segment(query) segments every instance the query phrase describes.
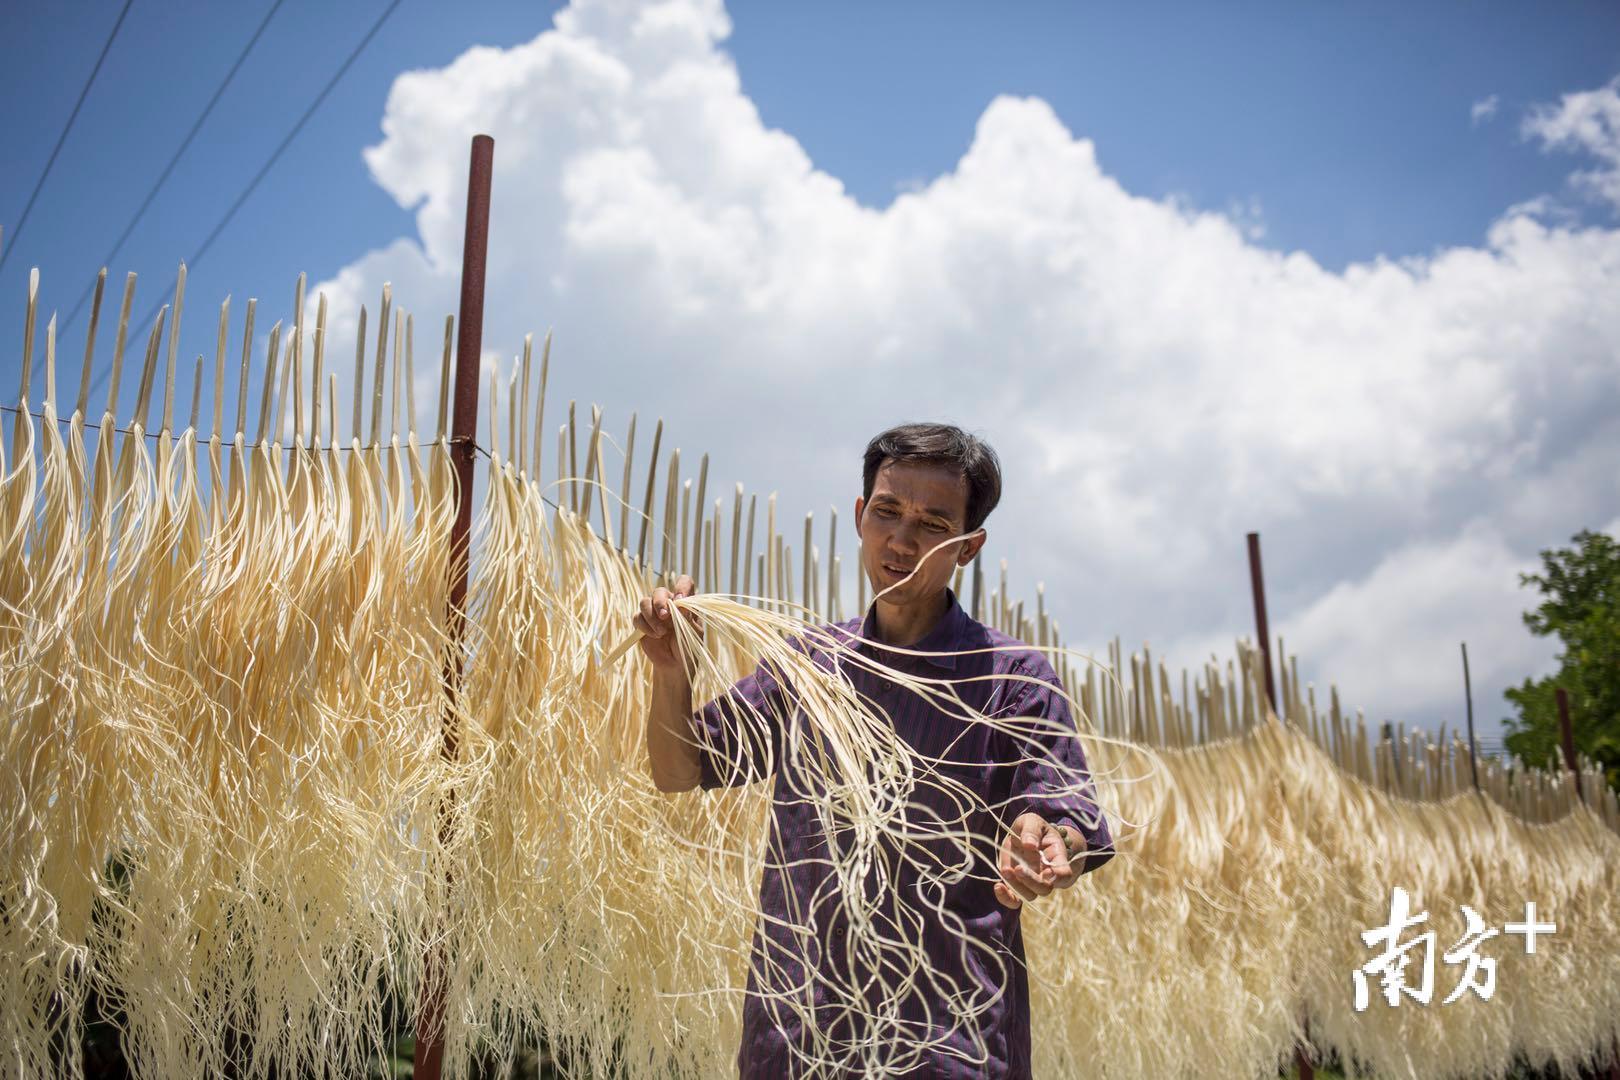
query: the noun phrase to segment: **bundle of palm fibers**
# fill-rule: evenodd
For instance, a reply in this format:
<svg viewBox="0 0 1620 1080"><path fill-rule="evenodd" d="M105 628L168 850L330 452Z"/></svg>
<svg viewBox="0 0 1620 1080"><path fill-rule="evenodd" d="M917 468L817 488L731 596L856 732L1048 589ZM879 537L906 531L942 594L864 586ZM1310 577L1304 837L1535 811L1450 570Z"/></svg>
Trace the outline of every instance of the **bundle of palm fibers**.
<svg viewBox="0 0 1620 1080"><path fill-rule="evenodd" d="M1166 775L1120 793L1123 812L1149 822L1099 879L1025 911L1037 1030L1062 1034L1036 1043L1036 1075L1269 1077L1290 1060L1305 1021L1318 1054L1333 1050L1355 1075L1434 1078L1506 1076L1516 1054L1538 1065L1599 1064L1612 1044L1620 998L1620 840L1585 808L1552 825L1529 825L1474 793L1436 804L1394 798L1341 771L1304 733L1274 719L1242 736L1196 749L1162 751ZM1424 923L1401 933L1401 943L1433 930L1434 993L1427 1007L1403 995L1399 1007L1388 1006L1372 974L1366 1011L1354 1009L1352 972L1375 956L1359 933L1386 925L1394 886L1405 888ZM1495 929L1523 919L1526 899L1558 930L1525 956L1520 939L1502 935L1485 940L1479 952L1496 960L1494 996L1483 1001L1470 991L1446 1005L1465 969L1441 959L1466 933L1461 905L1469 904ZM1406 973L1414 990L1422 984L1422 945Z"/></svg>
<svg viewBox="0 0 1620 1080"><path fill-rule="evenodd" d="M457 733L456 818L466 826L451 839L451 881L444 952L449 967L445 1040L450 1070L461 1067L474 1045L509 1054L530 1040L542 1040L583 1075L708 1076L723 1072L735 1040L736 1008L726 989L739 986L754 894L742 865L702 859L699 845L755 832L764 804L757 791L725 792L713 800L659 795L647 773L642 737L647 698L643 672L602 666L598 641L628 628L628 614L647 581L565 508L550 523L541 491L495 452L486 500L475 530L479 557L468 609L468 663L463 681L464 723Z"/></svg>
<svg viewBox="0 0 1620 1080"><path fill-rule="evenodd" d="M472 1039L511 1049L529 1037L542 1038L585 1075L713 1075L724 1071L736 1039L736 991L741 985L758 881L731 848L733 838L759 836L766 802L758 788L671 798L655 791L644 763L645 672L629 664L603 667L598 643L628 632L628 614L651 581L598 539L581 518L561 508L550 525L541 492L496 451L484 510L475 530L481 555L469 611L466 725L457 734L466 776L456 793L460 819L477 825L458 849L445 952L452 966L446 1037L451 1062ZM728 657L731 679L744 673L744 658Z"/></svg>
<svg viewBox="0 0 1620 1080"><path fill-rule="evenodd" d="M88 469L79 415L61 440L49 390L38 444L24 391L14 461L0 494L8 533L0 557L0 688L6 707L0 809L6 848L0 896L0 975L8 1069L19 1075L75 1074L81 1004L91 989L125 1018L124 1052L138 1076L294 1073L351 1075L380 1060L385 1010L412 989L436 870L430 843L446 775L440 762L447 536L455 502L446 446L337 451L235 440L226 481L217 437L207 446L208 505L200 495L197 436L161 429L153 449L144 430L159 333L153 332L135 420L120 441L107 413Z"/></svg>
<svg viewBox="0 0 1620 1080"><path fill-rule="evenodd" d="M296 446L268 442L272 360L255 443L170 433L171 362L156 441L145 435L162 329L149 339L135 419L121 440L108 413L88 455L81 406L63 431L57 420L50 332L42 426L29 416L27 376L0 483L1 814L6 846L0 889L0 1023L9 1072L73 1072L79 1006L92 989L128 1015L127 1051L139 1076L358 1072L383 1057L390 1009L417 999L426 954L442 958L449 1070L465 1072L473 1050L544 1038L582 1074L720 1076L730 1071L762 875L805 860L770 843L768 784L668 797L655 791L645 766L646 662L605 662L655 575L589 526L590 510L548 512L540 488L495 441L475 535L461 687L445 700L449 539L457 498L447 445L373 441L328 451L295 413ZM1071 701L1119 857L1074 889L1025 908L1039 1075L1267 1075L1310 1023L1310 1040L1379 1076L1490 1076L1515 1054L1569 1065L1612 1038L1616 999L1615 838L1586 812L1536 827L1475 796L1430 804L1394 798L1341 771L1298 729L1271 720L1222 743L1160 752L1100 736ZM840 1018L840 1033L813 1026L799 1066L877 1074L916 1060L907 1004L926 1001L938 1026L971 1029L985 1004L927 970L918 916L977 946L938 909L893 913L883 892L901 870L942 882L989 876L993 831L968 826L979 807L896 734L840 673L813 662L793 641L812 642L842 665L872 664L776 593L761 607L710 594L683 604L704 622L702 640L678 621L702 702L763 661L787 674L807 714L743 718L794 777L786 797L841 842L824 859L829 892L778 927L808 944L829 917L845 920L862 986L836 972L812 986L781 968L769 1003L785 1020L816 1020L815 995ZM1384 923L1392 886L1406 887L1446 948L1461 934L1464 902L1501 927L1531 898L1560 929L1533 957L1489 940L1498 968L1494 1000L1351 1009L1350 972L1369 958L1357 932ZM874 673L1025 743L1041 725L964 710L943 685L887 668ZM721 774L758 766L739 756L718 763ZM1457 971L1437 964L1437 999Z"/></svg>

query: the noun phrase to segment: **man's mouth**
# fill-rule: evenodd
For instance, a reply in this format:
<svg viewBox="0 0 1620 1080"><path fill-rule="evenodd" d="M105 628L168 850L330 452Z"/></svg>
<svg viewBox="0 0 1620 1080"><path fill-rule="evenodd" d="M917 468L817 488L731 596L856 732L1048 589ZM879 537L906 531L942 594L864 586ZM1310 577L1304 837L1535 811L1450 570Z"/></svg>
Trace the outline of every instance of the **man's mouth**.
<svg viewBox="0 0 1620 1080"><path fill-rule="evenodd" d="M886 562L881 565L887 572L899 578L903 578L911 574L914 568L900 564Z"/></svg>

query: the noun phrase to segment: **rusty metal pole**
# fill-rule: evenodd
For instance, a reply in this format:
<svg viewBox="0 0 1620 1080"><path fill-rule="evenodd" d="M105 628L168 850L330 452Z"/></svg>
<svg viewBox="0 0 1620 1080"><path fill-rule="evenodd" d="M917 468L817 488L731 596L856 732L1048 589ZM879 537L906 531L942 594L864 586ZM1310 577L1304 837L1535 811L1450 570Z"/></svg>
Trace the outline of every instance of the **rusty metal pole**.
<svg viewBox="0 0 1620 1080"><path fill-rule="evenodd" d="M445 709L441 723L441 752L446 759L455 760L459 747L459 733L451 706L458 692L463 665L461 639L469 580L469 553L479 396L480 368L494 140L480 133L472 139L466 209L450 453L457 481L458 509L451 536L447 627L452 646L444 664ZM444 1021L447 992L443 949L435 947L427 954L417 1014L413 1072L417 1080L440 1080L443 1062ZM441 806L441 838L449 828L450 806Z"/></svg>
<svg viewBox="0 0 1620 1080"><path fill-rule="evenodd" d="M1314 1080L1315 1075L1314 1068L1310 1056L1303 1045L1296 1045L1295 1055L1298 1080ZM1303 1022L1307 1040L1309 1035L1308 1019Z"/></svg>
<svg viewBox="0 0 1620 1080"><path fill-rule="evenodd" d="M1400 747L1396 742L1394 724L1387 720L1382 724L1381 733L1383 738L1390 748L1391 767L1395 790L1399 791L1403 784Z"/></svg>
<svg viewBox="0 0 1620 1080"><path fill-rule="evenodd" d="M1247 535L1248 556L1258 640L1265 672L1265 690L1273 711L1277 710L1277 705L1269 646L1269 632L1260 549L1259 533L1250 531Z"/></svg>
<svg viewBox="0 0 1620 1080"><path fill-rule="evenodd" d="M1574 776L1577 795L1584 800L1581 779L1577 764L1570 713L1568 694L1564 688L1559 687L1554 691L1558 710L1562 749L1565 766Z"/></svg>
<svg viewBox="0 0 1620 1080"><path fill-rule="evenodd" d="M1248 558L1258 641L1265 674L1265 691L1273 712L1278 709L1269 646L1269 632L1259 538L1258 532L1249 532L1247 536ZM1305 1045L1296 1045L1295 1056L1298 1080L1314 1080L1314 1067ZM1307 1041L1309 1037L1308 1018L1302 1021Z"/></svg>
<svg viewBox="0 0 1620 1080"><path fill-rule="evenodd" d="M1471 680L1466 642L1462 642L1461 647L1469 739L1469 751L1472 779L1476 793L1480 790L1477 772L1476 745L1474 726L1474 714L1471 690Z"/></svg>

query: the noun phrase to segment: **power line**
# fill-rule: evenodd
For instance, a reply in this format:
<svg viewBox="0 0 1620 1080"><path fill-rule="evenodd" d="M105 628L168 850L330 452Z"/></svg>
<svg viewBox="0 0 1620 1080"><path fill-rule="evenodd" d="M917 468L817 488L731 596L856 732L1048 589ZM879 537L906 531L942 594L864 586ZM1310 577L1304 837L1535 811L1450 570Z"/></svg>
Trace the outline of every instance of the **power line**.
<svg viewBox="0 0 1620 1080"><path fill-rule="evenodd" d="M14 249L39 195L68 136L132 4L134 0L125 0L124 5L109 35L66 123L63 128L42 172L13 231L11 246L0 252L0 268L2 270L10 251Z"/></svg>
<svg viewBox="0 0 1620 1080"><path fill-rule="evenodd" d="M187 150L285 0L275 1L223 79L137 210L127 223L114 245L99 265L104 266L110 265L171 175L178 162ZM59 326L59 333L65 332L75 321L90 298L94 287L93 283L86 287L71 312Z"/></svg>
<svg viewBox="0 0 1620 1080"><path fill-rule="evenodd" d="M191 258L184 260L189 268L194 268L264 178L386 22L403 1L391 0L391 2L347 57L310 105L215 226ZM137 325L149 324L164 301L163 297L173 292L172 282L170 289L159 298ZM98 392L110 372L110 368L103 368L94 381L91 392Z"/></svg>

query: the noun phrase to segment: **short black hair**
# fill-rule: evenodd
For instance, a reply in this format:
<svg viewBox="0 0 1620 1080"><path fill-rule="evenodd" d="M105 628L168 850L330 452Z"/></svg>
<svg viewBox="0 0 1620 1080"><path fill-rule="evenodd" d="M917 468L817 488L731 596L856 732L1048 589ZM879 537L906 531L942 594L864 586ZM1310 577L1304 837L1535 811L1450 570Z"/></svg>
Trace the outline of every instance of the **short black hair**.
<svg viewBox="0 0 1620 1080"><path fill-rule="evenodd" d="M952 425L936 423L910 423L894 427L874 437L865 450L863 464L863 498L870 499L878 470L886 461L940 463L959 469L968 485L965 531L971 532L979 528L999 501L1001 490L1001 471L998 457L988 443Z"/></svg>

